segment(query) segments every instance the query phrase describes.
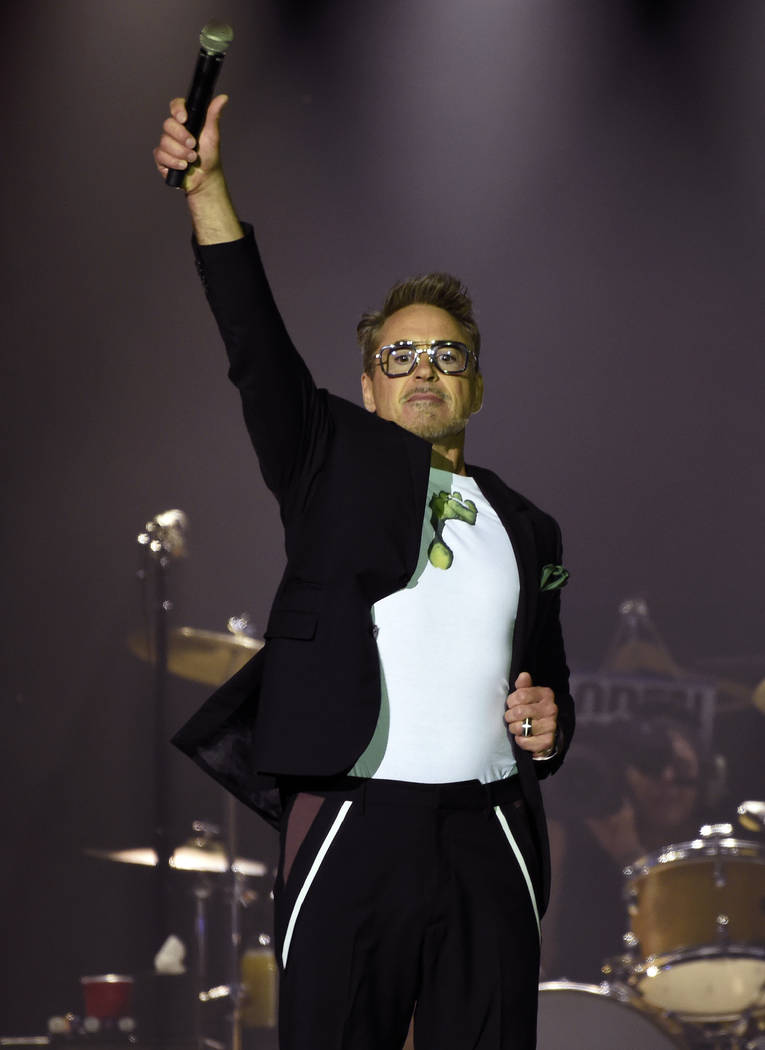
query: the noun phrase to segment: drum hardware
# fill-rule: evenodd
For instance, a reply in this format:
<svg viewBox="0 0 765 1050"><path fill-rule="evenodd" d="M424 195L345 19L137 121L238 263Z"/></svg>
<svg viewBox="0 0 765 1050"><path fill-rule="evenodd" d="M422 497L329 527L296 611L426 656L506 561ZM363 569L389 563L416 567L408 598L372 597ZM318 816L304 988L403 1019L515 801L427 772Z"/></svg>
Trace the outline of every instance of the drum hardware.
<svg viewBox="0 0 765 1050"><path fill-rule="evenodd" d="M206 1003L214 1002L231 997L231 989L229 985L220 985L200 990L198 993L199 1002Z"/></svg>
<svg viewBox="0 0 765 1050"><path fill-rule="evenodd" d="M731 823L725 823L705 824L700 827L699 832L699 837L706 839L711 838L723 838L732 836L733 832L733 827Z"/></svg>
<svg viewBox="0 0 765 1050"><path fill-rule="evenodd" d="M757 1023L750 1015L742 1015L725 1023L685 1025L686 1041L690 1050L757 1050Z"/></svg>
<svg viewBox="0 0 765 1050"><path fill-rule="evenodd" d="M266 876L269 869L262 862L248 858L236 857L230 862L228 850L220 840L220 826L204 821L194 821L192 825L193 835L173 851L168 859L168 865L172 870L187 872L196 876L191 892L194 899L195 969L195 997L199 1004L212 1003L224 998L229 998L234 1012L232 1023L238 1024L240 985L234 982L210 988L207 973L207 906L215 888L209 876L226 875L231 882L227 892L233 895L230 902L230 949L234 955L237 974L239 970L240 935L239 910L259 900L259 894L244 883L248 878ZM157 851L150 847L142 847L134 849L119 850L89 849L83 851L88 855L114 862L156 867L158 863ZM202 1018L200 1014L195 1025L199 1039L208 1047L212 1045L210 1040L201 1040Z"/></svg>
<svg viewBox="0 0 765 1050"><path fill-rule="evenodd" d="M632 915L636 912L638 904L638 893L636 887L629 884L625 892L625 896L628 914ZM637 938L631 933L626 933L623 938L624 943L630 947L637 948L638 944ZM624 869L625 876L630 869ZM628 937L632 943L628 944Z"/></svg>
<svg viewBox="0 0 765 1050"><path fill-rule="evenodd" d="M195 1029L198 1044L204 1027L201 1013L202 991L207 983L208 940L207 935L208 924L207 913L209 899L212 894L212 884L208 878L200 875L195 881L192 892L194 901L195 967L195 1000L194 1004L195 1020Z"/></svg>
<svg viewBox="0 0 765 1050"><path fill-rule="evenodd" d="M729 932L728 928L730 924L729 916L721 914L716 917L715 922L718 933L718 939L721 944L726 946L729 942ZM725 885L725 882L720 883L715 885Z"/></svg>
<svg viewBox="0 0 765 1050"><path fill-rule="evenodd" d="M628 945L628 949L625 953L608 958L601 966L601 974L606 984L614 984L624 988L629 988L628 980L635 966L637 941L632 945ZM622 940L626 940L632 935L626 934Z"/></svg>
<svg viewBox="0 0 765 1050"><path fill-rule="evenodd" d="M622 936L622 942L625 950L623 954L613 957L605 962L601 968L601 972L606 979L614 979L626 982L629 976L640 957L640 947L638 939L632 932L629 931Z"/></svg>
<svg viewBox="0 0 765 1050"><path fill-rule="evenodd" d="M646 1004L672 1015L699 1036L714 1040L751 1035L752 1018L765 1017L765 910L762 906L765 877L765 848L762 844L733 838L731 824L709 824L700 829L699 837L689 842L668 845L655 854L643 857L624 869L624 895L630 928L623 941L628 952L607 964L606 976L619 975Z"/></svg>
<svg viewBox="0 0 765 1050"><path fill-rule="evenodd" d="M737 814L739 819L739 823L749 831L760 832L765 831L765 802L761 801L749 800L741 803L737 808Z"/></svg>

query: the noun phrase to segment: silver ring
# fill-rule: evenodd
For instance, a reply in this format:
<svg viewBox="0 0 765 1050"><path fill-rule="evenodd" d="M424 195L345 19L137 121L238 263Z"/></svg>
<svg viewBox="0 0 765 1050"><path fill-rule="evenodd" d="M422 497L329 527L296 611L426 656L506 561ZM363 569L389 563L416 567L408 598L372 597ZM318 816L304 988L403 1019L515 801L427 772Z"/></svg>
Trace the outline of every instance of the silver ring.
<svg viewBox="0 0 765 1050"><path fill-rule="evenodd" d="M522 736L525 738L529 737L533 735L532 730L533 721L532 721L531 717L527 716L522 723Z"/></svg>

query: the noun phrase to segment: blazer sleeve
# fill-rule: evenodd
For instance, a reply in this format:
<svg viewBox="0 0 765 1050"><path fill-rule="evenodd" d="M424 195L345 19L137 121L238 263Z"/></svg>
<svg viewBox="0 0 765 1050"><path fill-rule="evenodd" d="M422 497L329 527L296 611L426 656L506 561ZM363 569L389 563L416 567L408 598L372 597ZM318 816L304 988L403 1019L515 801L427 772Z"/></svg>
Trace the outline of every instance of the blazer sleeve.
<svg viewBox="0 0 765 1050"><path fill-rule="evenodd" d="M193 241L196 265L227 351L229 362L228 376L239 390L247 429L258 457L264 480L280 501L284 513L284 505L298 488L297 481L317 465L323 453L330 425L326 393L317 389L309 370L290 338L273 298L250 225L244 224L245 238L222 244L202 246Z"/></svg>

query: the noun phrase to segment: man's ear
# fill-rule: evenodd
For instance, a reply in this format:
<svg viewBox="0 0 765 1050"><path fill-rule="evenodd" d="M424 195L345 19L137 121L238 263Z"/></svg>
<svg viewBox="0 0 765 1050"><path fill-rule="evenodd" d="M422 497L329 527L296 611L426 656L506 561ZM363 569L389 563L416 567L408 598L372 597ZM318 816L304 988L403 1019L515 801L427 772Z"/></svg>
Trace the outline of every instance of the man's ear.
<svg viewBox="0 0 765 1050"><path fill-rule="evenodd" d="M361 377L362 394L364 406L369 412L376 413L376 404L374 396L372 379L365 371Z"/></svg>
<svg viewBox="0 0 765 1050"><path fill-rule="evenodd" d="M471 413L475 413L479 412L483 404L484 386L483 377L481 373L478 373L474 379L473 399L472 402Z"/></svg>

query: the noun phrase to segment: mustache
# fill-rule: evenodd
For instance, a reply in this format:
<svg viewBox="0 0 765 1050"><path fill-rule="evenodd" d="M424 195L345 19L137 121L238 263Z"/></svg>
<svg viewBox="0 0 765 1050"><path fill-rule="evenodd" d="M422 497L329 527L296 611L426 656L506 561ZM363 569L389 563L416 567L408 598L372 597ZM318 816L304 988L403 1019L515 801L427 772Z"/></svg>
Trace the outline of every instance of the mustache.
<svg viewBox="0 0 765 1050"><path fill-rule="evenodd" d="M434 389L433 387L426 384L421 384L409 390L402 399L403 401L407 401L413 397L422 394L436 397L442 401L446 401L446 396L442 391Z"/></svg>

